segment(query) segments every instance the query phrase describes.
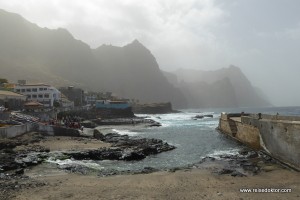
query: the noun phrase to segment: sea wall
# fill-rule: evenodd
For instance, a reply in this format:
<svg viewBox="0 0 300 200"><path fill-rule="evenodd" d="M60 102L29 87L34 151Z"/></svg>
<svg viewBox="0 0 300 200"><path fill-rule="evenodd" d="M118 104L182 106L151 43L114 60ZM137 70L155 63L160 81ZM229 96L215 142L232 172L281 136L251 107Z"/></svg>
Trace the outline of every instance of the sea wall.
<svg viewBox="0 0 300 200"><path fill-rule="evenodd" d="M238 120L237 114L233 115L221 114L219 125L219 130L224 133L241 142L255 149L259 149L263 150L267 153L281 161L295 168L300 170L300 117L290 116L268 115L259 115L253 114L246 116L242 116L240 113L240 120Z"/></svg>
<svg viewBox="0 0 300 200"><path fill-rule="evenodd" d="M0 127L0 138L12 138L23 134L29 132L37 130L37 126L39 125L32 123L28 123L26 124L20 125L8 126L4 127Z"/></svg>
<svg viewBox="0 0 300 200"><path fill-rule="evenodd" d="M295 123L288 121L281 121L267 120L263 119L259 121L259 127L261 138L262 138L265 150L273 156L278 159L288 163L299 169L300 169L300 124Z"/></svg>

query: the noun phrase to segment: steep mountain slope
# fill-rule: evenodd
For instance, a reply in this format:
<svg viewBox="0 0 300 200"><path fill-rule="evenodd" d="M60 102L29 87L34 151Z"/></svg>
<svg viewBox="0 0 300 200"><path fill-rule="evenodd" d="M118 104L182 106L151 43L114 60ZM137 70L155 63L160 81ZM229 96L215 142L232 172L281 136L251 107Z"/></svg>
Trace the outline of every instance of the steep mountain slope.
<svg viewBox="0 0 300 200"><path fill-rule="evenodd" d="M45 28L41 28L27 21L20 16L0 10L0 45L0 62L5 66L1 66L1 70L7 74L3 74L9 76L13 73L13 80L22 78L40 81L49 81L54 84L59 84L59 81L67 79L67 82L82 82L82 74L77 72L85 65L90 70L95 69L96 66L93 60L90 48L82 42L74 39L72 35L67 31L63 29L51 30Z"/></svg>
<svg viewBox="0 0 300 200"><path fill-rule="evenodd" d="M24 79L37 82L46 82L56 86L73 85L96 91L110 91L124 97L131 98L136 98L144 102L171 101L175 107L181 107L185 106L185 99L182 93L167 81L167 80L160 70L158 65L154 57L149 50L137 41L123 47L102 46L94 50L81 41L74 39L72 35L65 29L59 29L53 30L45 28L41 28L36 25L29 22L20 16L0 9L0 62L1 76L13 81L20 79Z"/></svg>
<svg viewBox="0 0 300 200"><path fill-rule="evenodd" d="M174 72L173 71L173 75L176 75L176 80L170 73L164 74L172 84L175 85L183 91L188 100L188 107L243 107L262 106L266 106L270 105L270 104L261 93L258 89L253 87L251 83L238 67L231 66L229 67L214 71L207 71L187 69L181 69Z"/></svg>
<svg viewBox="0 0 300 200"><path fill-rule="evenodd" d="M116 91L123 96L128 97L134 97L144 102L170 101L171 100L175 107L181 107L185 106L185 99L179 89L174 88L174 86L169 83L159 68L155 58L148 49L143 46L138 40L134 40L133 42L123 47L118 47L103 45L95 50L94 51L95 57L101 65L109 78L105 78L105 87L110 89L112 91Z"/></svg>

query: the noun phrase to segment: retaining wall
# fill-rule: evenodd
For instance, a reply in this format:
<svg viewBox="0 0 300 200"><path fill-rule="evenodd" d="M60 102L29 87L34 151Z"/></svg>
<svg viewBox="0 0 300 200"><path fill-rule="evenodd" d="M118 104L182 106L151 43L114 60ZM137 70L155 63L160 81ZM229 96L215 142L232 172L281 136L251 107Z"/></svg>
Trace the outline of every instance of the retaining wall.
<svg viewBox="0 0 300 200"><path fill-rule="evenodd" d="M11 126L5 127L0 127L0 138L12 138L23 134L29 132L37 130L37 124L29 123L28 124L18 125Z"/></svg>
<svg viewBox="0 0 300 200"><path fill-rule="evenodd" d="M64 136L79 137L80 135L80 131L76 129L67 128L63 127L59 127L47 125L40 124L34 123L29 123L27 124L10 126L6 127L0 127L0 139L3 138L11 138L16 137L29 132L35 131L39 131L44 134L46 135L55 136Z"/></svg>

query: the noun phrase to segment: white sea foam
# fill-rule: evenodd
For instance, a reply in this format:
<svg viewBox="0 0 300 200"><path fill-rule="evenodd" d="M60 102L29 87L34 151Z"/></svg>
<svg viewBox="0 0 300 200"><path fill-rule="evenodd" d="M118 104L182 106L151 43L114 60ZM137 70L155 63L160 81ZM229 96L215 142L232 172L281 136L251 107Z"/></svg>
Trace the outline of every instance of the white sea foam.
<svg viewBox="0 0 300 200"><path fill-rule="evenodd" d="M76 160L68 159L62 160L56 159L56 160L52 158L49 158L47 161L47 162L52 163L58 164L60 166L70 164L75 164L80 165L93 169L102 169L105 167L102 167L98 164L95 162L91 160Z"/></svg>
<svg viewBox="0 0 300 200"><path fill-rule="evenodd" d="M125 135L134 136L140 134L140 133L128 130L124 130L112 129L112 131L121 135Z"/></svg>
<svg viewBox="0 0 300 200"><path fill-rule="evenodd" d="M220 158L221 155L237 155L240 149L238 148L232 148L234 149L220 150L216 150L213 152L207 155L207 156L217 158L217 159Z"/></svg>
<svg viewBox="0 0 300 200"><path fill-rule="evenodd" d="M146 115L137 115L140 117L146 117L147 119L151 119L157 121L162 124L162 127L166 127L173 126L177 127L178 126L197 126L203 124L207 125L212 128L216 127L216 118L219 118L213 113L215 112L202 112L204 113L196 112L181 112L179 113L160 114ZM209 114L213 115L213 118L205 118L197 120L192 119L197 115L206 115ZM208 123L213 123L211 124L206 124Z"/></svg>

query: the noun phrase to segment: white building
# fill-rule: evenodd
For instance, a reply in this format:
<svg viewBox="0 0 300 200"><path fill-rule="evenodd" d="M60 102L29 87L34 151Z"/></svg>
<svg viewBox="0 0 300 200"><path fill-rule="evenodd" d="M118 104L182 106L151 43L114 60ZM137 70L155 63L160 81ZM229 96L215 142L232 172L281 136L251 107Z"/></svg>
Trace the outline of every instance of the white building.
<svg viewBox="0 0 300 200"><path fill-rule="evenodd" d="M36 101L41 103L44 104L45 107L53 107L53 103L56 101L60 101L61 97L61 94L59 90L52 86L45 84L19 84L15 86L14 91L17 93L23 94L23 95L27 96L27 100L32 101Z"/></svg>

